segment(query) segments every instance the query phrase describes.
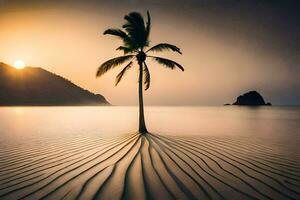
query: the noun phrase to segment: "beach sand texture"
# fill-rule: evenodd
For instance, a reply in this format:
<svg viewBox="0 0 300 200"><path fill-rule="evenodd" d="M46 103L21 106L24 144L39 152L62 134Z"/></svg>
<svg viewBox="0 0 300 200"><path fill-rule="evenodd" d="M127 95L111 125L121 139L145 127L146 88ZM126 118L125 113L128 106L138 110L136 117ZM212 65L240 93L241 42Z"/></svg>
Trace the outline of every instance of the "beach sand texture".
<svg viewBox="0 0 300 200"><path fill-rule="evenodd" d="M283 199L300 199L300 170L299 153L294 151L280 151L280 148L286 148L286 144L270 141L266 142L259 139L243 137L217 136L175 136L155 134L142 135L134 133L130 134L121 134L117 136L99 135L80 137L55 138L47 140L36 140L19 145L18 143L1 144L0 161L0 199L6 200L19 199Z"/></svg>

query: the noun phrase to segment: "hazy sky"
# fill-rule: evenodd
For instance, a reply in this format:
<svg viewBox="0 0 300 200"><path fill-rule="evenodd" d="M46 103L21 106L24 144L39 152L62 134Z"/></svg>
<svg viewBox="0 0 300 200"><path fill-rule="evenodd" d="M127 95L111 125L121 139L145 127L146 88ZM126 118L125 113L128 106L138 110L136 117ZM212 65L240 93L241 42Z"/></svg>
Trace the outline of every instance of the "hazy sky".
<svg viewBox="0 0 300 200"><path fill-rule="evenodd" d="M148 8L151 14L153 23L151 37L151 44L166 42L180 46L184 55L162 54L179 62L187 69L184 73L178 70L172 71L149 61L152 83L150 88L145 94L145 101L147 105L217 105L233 102L238 95L249 90L257 90L262 93L266 100L276 104L300 104L300 2L284 0L280 1L235 0L190 0L186 1L156 0L103 1L89 0L82 1L60 0L0 0L0 61L11 64L18 59L24 60L27 65L38 66L65 77L77 84L96 93L103 94L112 104L127 105L137 104L137 84L138 78L137 67L132 69L121 82L118 87L114 87L114 78L122 68L111 71L99 79L95 79L95 73L98 66L106 60L122 53L114 51L122 43L115 38L102 35L103 31L108 28L114 27L118 28L124 23L123 16L131 11L139 11L144 14Z"/></svg>

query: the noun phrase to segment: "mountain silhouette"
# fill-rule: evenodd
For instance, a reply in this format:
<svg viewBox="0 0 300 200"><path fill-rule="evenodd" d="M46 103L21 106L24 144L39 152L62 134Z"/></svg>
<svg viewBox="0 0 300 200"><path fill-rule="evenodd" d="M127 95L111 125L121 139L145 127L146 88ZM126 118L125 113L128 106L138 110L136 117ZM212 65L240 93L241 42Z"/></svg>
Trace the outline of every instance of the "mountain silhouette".
<svg viewBox="0 0 300 200"><path fill-rule="evenodd" d="M0 105L48 105L110 105L103 96L99 94L95 94L76 85L70 81L64 78L39 67L27 67L20 70L4 63L0 62Z"/></svg>

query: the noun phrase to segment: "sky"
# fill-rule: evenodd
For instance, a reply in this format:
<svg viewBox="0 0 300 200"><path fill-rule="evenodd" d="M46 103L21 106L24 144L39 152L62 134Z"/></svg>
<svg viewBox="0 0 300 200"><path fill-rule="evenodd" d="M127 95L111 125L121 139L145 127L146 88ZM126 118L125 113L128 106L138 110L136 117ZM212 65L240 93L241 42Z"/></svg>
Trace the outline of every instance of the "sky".
<svg viewBox="0 0 300 200"><path fill-rule="evenodd" d="M221 105L234 102L237 96L250 90L257 90L264 96L265 100L277 105L300 105L300 3L296 0L269 1L265 0L191 0L184 1L174 0L126 0L120 1L84 0L0 0L0 61L11 64L16 60L22 60L28 65L43 68L67 78L76 84L93 92L102 94L114 105L136 105L138 101L138 67L132 68L119 85L114 87L115 77L122 68L114 69L102 77L97 79L95 75L98 66L105 61L122 53L114 50L122 44L118 39L101 34L108 28L120 28L124 22L123 16L132 11L141 12L144 16L149 9L152 19L152 30L150 38L150 46L163 42L171 43L181 48L183 54L165 53L160 55L173 59L185 67L185 73L178 70L170 70L150 61L148 64L151 75L151 88L145 92L145 105Z"/></svg>

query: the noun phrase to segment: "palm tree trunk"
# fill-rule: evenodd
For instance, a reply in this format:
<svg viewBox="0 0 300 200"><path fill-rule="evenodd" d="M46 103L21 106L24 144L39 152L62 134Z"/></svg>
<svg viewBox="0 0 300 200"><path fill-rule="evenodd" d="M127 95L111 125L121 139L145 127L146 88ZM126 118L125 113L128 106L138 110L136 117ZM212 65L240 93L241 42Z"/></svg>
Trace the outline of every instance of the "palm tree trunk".
<svg viewBox="0 0 300 200"><path fill-rule="evenodd" d="M148 133L145 123L144 113L143 96L143 63L139 63L139 132L142 134Z"/></svg>

